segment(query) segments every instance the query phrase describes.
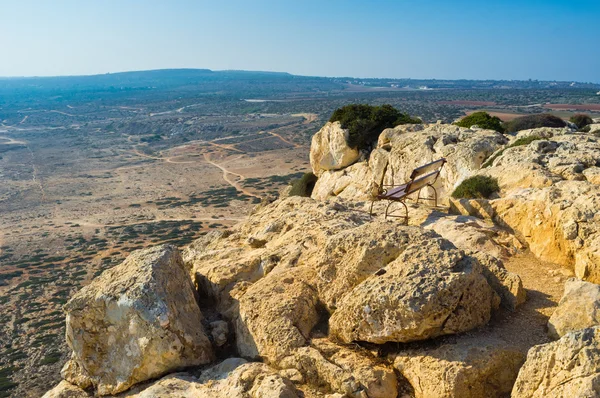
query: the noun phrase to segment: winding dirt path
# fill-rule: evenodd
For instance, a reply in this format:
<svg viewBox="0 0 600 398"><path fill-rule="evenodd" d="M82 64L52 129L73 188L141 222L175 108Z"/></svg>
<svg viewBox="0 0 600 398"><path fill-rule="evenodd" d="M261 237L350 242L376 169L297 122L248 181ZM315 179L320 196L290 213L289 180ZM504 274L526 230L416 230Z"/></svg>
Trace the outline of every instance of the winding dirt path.
<svg viewBox="0 0 600 398"><path fill-rule="evenodd" d="M241 180L244 180L245 178L243 175L236 173L230 171L223 166L215 162L210 159L210 154L204 153L203 155L206 162L222 170L223 174L223 178L226 182L239 191L248 196L255 197L261 199L261 197L247 190L236 181L231 180L228 176L230 174L236 176Z"/></svg>
<svg viewBox="0 0 600 398"><path fill-rule="evenodd" d="M547 323L563 293L565 283L569 276L569 272L556 264L541 261L528 251L512 257L504 261L505 269L519 275L527 292L527 301L514 312L502 309L496 312L489 324L481 329L467 333L478 336L498 338L507 342L509 346L515 347L525 354L532 346L547 343L551 341L547 334Z"/></svg>

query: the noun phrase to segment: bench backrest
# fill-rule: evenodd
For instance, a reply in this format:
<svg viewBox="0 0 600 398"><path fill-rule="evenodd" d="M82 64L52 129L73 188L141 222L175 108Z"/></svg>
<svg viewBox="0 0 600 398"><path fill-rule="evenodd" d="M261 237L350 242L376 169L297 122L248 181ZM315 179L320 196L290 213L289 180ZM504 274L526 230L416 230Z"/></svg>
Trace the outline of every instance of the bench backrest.
<svg viewBox="0 0 600 398"><path fill-rule="evenodd" d="M426 175L410 181L405 190L406 194L407 195L417 191L429 185L433 185L437 179L440 173L441 169L438 169Z"/></svg>
<svg viewBox="0 0 600 398"><path fill-rule="evenodd" d="M432 162L418 167L413 170L410 176L410 179L413 180L423 175L430 173L435 170L441 169L446 162L446 158L442 158Z"/></svg>

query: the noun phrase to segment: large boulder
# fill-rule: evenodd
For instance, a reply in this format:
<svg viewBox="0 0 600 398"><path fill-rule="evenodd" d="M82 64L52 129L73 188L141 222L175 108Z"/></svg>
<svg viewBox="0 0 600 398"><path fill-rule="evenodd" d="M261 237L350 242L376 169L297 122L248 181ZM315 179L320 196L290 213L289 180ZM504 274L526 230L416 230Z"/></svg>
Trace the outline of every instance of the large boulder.
<svg viewBox="0 0 600 398"><path fill-rule="evenodd" d="M429 339L437 336L463 332L485 324L489 321L492 309L498 306L500 299L491 288L483 275L481 266L475 258L467 256L444 239L433 237L425 241L410 245L394 260L373 275L357 285L350 293L338 300L337 308L329 320L329 331L331 337L345 343L363 341L380 344L388 342L405 342Z"/></svg>
<svg viewBox="0 0 600 398"><path fill-rule="evenodd" d="M192 284L178 251L174 246L164 245L149 249L135 251L121 264L107 271L73 296L65 306L67 343L73 350L72 360L63 369L63 378L86 389L91 383L100 395L114 394L126 390L134 384L163 375L178 368L209 363L213 357L211 344L202 327L203 317L197 303Z"/></svg>
<svg viewBox="0 0 600 398"><path fill-rule="evenodd" d="M461 338L455 343L447 343L438 347L428 348L417 348L399 351L393 364L412 386L416 398L455 398L504 397L511 392L520 367L524 361L524 356L519 350L508 348L506 342L491 338L468 338Z"/></svg>
<svg viewBox="0 0 600 398"><path fill-rule="evenodd" d="M511 398L546 398L583 397L587 398L598 397L600 393L600 328L594 327L573 332L565 335L559 340L551 343L535 346L529 350L526 361L519 373L512 392Z"/></svg>
<svg viewBox="0 0 600 398"><path fill-rule="evenodd" d="M348 136L349 132L341 127L340 122L327 122L312 138L310 152L310 163L314 174L320 176L324 171L333 170L338 170L346 167L357 161L360 157L360 153L357 148L350 148L347 143Z"/></svg>
<svg viewBox="0 0 600 398"><path fill-rule="evenodd" d="M550 336L554 338L559 338L570 332L577 330L600 325L600 285L588 282L582 281L573 278L566 281L564 293L556 309L548 321L548 331Z"/></svg>
<svg viewBox="0 0 600 398"><path fill-rule="evenodd" d="M269 275L259 282L252 285L240 299L239 306L239 315L235 318L236 341L238 351L242 356L253 358L262 357L270 363L276 363L282 358L291 354L294 349L306 345L310 332L317 322L318 318L316 307L318 299L316 290L304 280L310 280L310 277L299 272L289 271Z"/></svg>

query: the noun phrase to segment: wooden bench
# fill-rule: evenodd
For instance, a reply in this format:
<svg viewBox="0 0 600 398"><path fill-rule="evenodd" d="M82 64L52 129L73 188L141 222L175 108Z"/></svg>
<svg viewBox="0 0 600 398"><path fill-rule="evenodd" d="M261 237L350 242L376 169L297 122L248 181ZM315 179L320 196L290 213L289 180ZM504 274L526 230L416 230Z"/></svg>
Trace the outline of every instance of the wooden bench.
<svg viewBox="0 0 600 398"><path fill-rule="evenodd" d="M370 209L370 216L372 216L373 207L375 200L385 200L389 201L385 211L385 218L389 217L400 217L405 219L406 224L408 224L408 208L405 202L406 198L417 191L417 203L421 199L434 201L435 206L437 206L437 192L433 185L437 180L443 166L447 161L443 158L437 160L414 169L409 177L409 181L401 185L382 185L375 199L372 201ZM397 216L388 214L389 208L395 202L399 202L404 206L405 212L405 216ZM426 187L430 187L434 194L433 198L420 198L420 191ZM388 187L388 190L382 188Z"/></svg>

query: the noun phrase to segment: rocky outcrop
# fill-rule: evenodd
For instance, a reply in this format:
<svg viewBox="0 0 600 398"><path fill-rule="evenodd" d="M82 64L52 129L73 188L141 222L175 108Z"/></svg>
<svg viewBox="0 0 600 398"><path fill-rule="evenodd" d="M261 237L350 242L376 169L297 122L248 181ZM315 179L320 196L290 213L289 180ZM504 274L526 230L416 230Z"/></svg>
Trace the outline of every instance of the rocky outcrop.
<svg viewBox="0 0 600 398"><path fill-rule="evenodd" d="M433 237L422 244L409 245L397 258L375 274L356 286L351 293L341 298L329 322L330 336L343 342L364 341L381 344L392 341L403 342L422 340L446 334L459 333L487 323L493 308L497 307L499 299L490 287L482 274L481 266L476 259L466 256L447 241Z"/></svg>
<svg viewBox="0 0 600 398"><path fill-rule="evenodd" d="M371 153L368 159L341 170L332 170L323 172L316 184L312 197L318 200L323 200L333 196L338 196L345 199L362 200L371 198L383 184L400 184L407 181L413 169L426 163L445 157L449 161L444 167L436 186L442 202L446 201L449 193L464 179L479 169L484 160L508 141L502 134L489 130L473 130L451 125L402 125L392 129L384 130L380 136L377 146Z"/></svg>
<svg viewBox="0 0 600 398"><path fill-rule="evenodd" d="M559 340L551 343L535 346L529 350L526 361L519 373L512 392L511 398L552 398L575 397L597 397L600 392L600 328L594 327L566 334Z"/></svg>
<svg viewBox="0 0 600 398"><path fill-rule="evenodd" d="M249 363L240 358L230 358L217 365L203 371L198 378L184 373L175 374L167 376L138 392L133 391L125 396L129 398L169 398L173 397L190 398L293 398L301 396L290 381L281 377L275 370L262 363Z"/></svg>
<svg viewBox="0 0 600 398"><path fill-rule="evenodd" d="M459 398L504 397L510 393L519 370L525 359L523 354L519 351L508 347L504 341L487 338L462 338L453 344L444 344L439 347L431 348L410 349L401 351L396 355L394 365L412 386L415 398Z"/></svg>
<svg viewBox="0 0 600 398"><path fill-rule="evenodd" d="M63 378L85 389L92 384L100 395L114 394L126 390L134 384L163 375L181 367L209 363L213 358L211 345L202 328L202 315L196 302L193 286L185 269L179 251L173 246L164 245L134 252L120 265L107 271L73 296L65 306L67 315L66 328L67 342L73 351L72 359L63 370Z"/></svg>
<svg viewBox="0 0 600 398"><path fill-rule="evenodd" d="M355 148L350 148L347 143L348 135L348 131L342 128L340 122L327 122L312 138L310 152L310 162L314 175L321 176L325 171L342 169L352 164L358 160L360 156L360 152Z"/></svg>
<svg viewBox="0 0 600 398"><path fill-rule="evenodd" d="M571 279L566 282L563 296L560 301L558 306L550 318L548 324L548 331L551 337L555 338L559 338L570 332L595 326L600 326L600 285L595 284L574 279Z"/></svg>
<svg viewBox="0 0 600 398"><path fill-rule="evenodd" d="M547 139L534 141L529 144L507 149L493 161L492 167L483 169L477 173L497 178L501 189L500 198L488 201L494 221L514 231L516 236L527 245L534 254L543 260L557 263L574 269L577 278L600 283L600 190L599 186L590 181L600 159L600 139L590 134L569 133L564 129L544 129ZM528 133L540 136L540 131L533 130Z"/></svg>

